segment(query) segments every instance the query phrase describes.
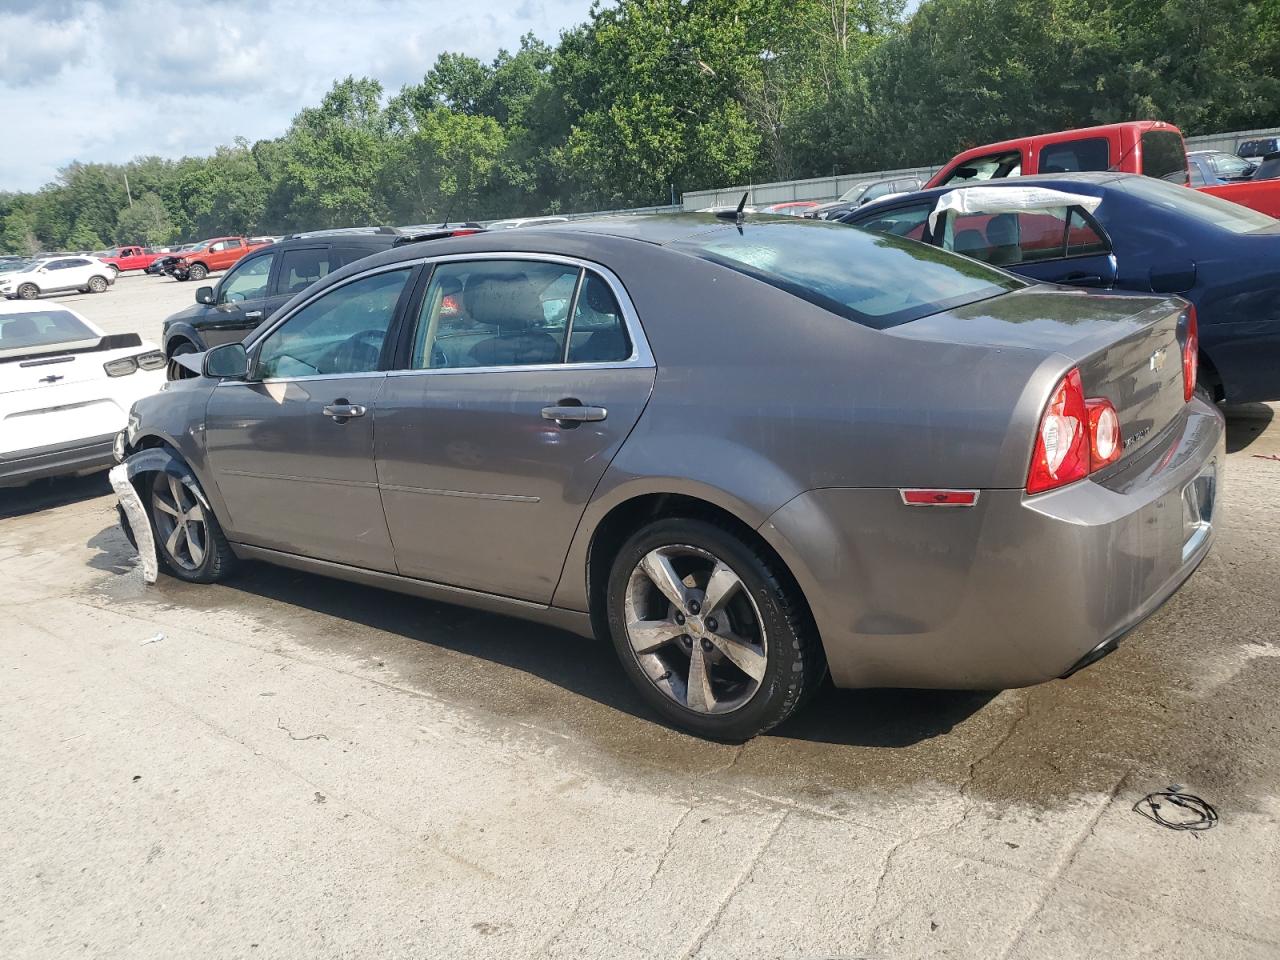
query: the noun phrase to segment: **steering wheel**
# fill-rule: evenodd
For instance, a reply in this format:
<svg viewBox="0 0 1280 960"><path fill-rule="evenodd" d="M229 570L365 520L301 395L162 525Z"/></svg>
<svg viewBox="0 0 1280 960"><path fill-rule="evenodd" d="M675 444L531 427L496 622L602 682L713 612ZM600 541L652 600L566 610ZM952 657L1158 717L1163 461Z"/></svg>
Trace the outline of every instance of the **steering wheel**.
<svg viewBox="0 0 1280 960"><path fill-rule="evenodd" d="M386 331L375 329L368 329L356 333L334 348L329 358L332 362L325 364L325 368L332 372L349 372L372 371L377 368Z"/></svg>

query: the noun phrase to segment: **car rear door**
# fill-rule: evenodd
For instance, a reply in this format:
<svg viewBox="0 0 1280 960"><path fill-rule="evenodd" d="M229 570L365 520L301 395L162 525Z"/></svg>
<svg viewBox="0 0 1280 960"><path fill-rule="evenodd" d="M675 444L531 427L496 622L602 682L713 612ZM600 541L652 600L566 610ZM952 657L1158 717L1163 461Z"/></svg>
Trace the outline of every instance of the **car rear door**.
<svg viewBox="0 0 1280 960"><path fill-rule="evenodd" d="M206 411L205 435L209 462L228 509L226 526L232 539L273 550L389 572L395 571L395 563L379 494L374 459L374 410L385 380L384 347L399 311L403 310L414 268L395 266L360 275L327 289L289 314L249 348L253 375L246 381L222 381L212 393Z"/></svg>
<svg viewBox="0 0 1280 960"><path fill-rule="evenodd" d="M1072 206L1010 212L958 214L949 211L941 215L932 240L944 249L963 254L1036 280L1095 288L1110 288L1116 279L1116 261L1105 234L1095 220L1081 208Z"/></svg>
<svg viewBox="0 0 1280 960"><path fill-rule="evenodd" d="M551 601L573 533L599 480L638 419L652 390L656 370L633 309L618 280L602 268L569 258L502 254L439 262L403 339L397 369L390 374L375 412L378 477L400 574L539 603Z"/></svg>

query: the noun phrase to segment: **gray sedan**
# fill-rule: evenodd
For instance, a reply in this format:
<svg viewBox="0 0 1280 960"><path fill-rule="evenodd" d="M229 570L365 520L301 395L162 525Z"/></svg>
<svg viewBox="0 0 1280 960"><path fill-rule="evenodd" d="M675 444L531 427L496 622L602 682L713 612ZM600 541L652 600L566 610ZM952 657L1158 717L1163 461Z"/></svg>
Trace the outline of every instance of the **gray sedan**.
<svg viewBox="0 0 1280 960"><path fill-rule="evenodd" d="M1210 549L1225 451L1221 414L1194 396L1196 318L1183 300L1049 288L933 247L818 221L728 215L609 218L405 245L339 269L297 296L246 341L183 360L202 372L136 404L118 447L122 516L149 517L137 541L157 544L161 566L184 581L216 582L252 558L608 637L642 695L662 718L707 737L740 741L784 721L829 673L838 687L1003 688L1059 678L1101 657L1180 586Z"/></svg>

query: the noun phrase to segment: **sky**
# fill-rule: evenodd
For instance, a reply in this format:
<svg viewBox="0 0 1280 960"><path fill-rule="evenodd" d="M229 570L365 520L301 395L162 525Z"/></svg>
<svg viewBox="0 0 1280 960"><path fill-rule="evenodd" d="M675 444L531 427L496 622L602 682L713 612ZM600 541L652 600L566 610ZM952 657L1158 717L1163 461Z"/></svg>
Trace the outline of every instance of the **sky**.
<svg viewBox="0 0 1280 960"><path fill-rule="evenodd" d="M591 0L184 0L0 0L0 190L33 190L54 179L58 169L72 161L123 162L139 155L181 156L205 154L241 135L251 141L281 134L300 108L317 104L333 81L349 74L377 78L393 94L404 84L420 81L439 53L450 50L490 59L502 48L515 49L526 31L554 44L560 31L586 19Z"/></svg>

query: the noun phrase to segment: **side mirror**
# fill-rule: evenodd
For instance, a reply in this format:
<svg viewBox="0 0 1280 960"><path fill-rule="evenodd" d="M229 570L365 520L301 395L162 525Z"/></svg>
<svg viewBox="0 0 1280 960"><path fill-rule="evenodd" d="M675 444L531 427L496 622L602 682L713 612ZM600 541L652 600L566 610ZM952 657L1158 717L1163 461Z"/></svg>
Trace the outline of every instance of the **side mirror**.
<svg viewBox="0 0 1280 960"><path fill-rule="evenodd" d="M209 305L214 305L214 294L212 286L202 286L197 289L195 293L195 301L200 304Z"/></svg>
<svg viewBox="0 0 1280 960"><path fill-rule="evenodd" d="M247 379L249 366L247 352L243 344L238 342L220 345L211 349L205 354L202 367L202 374L207 377L218 379L241 380Z"/></svg>

